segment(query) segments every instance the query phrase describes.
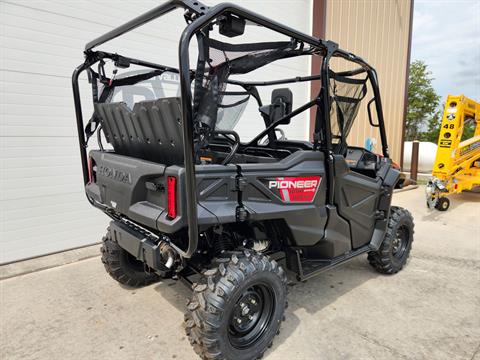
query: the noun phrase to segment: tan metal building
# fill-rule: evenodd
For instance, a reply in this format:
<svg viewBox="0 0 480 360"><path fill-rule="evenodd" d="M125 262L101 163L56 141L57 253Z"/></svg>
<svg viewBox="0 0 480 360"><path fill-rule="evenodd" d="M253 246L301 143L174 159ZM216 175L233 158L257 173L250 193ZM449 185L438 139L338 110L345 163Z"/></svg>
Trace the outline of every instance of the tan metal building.
<svg viewBox="0 0 480 360"><path fill-rule="evenodd" d="M313 0L312 21L313 35L338 42L340 47L362 57L377 70L378 74L391 157L397 162L402 163L403 143L403 132L406 113L408 78L413 7L413 0ZM349 144L363 146L367 137L373 138L377 140L376 150L381 149L379 133L369 125L365 106L360 110L359 116L349 137ZM312 72L318 73L319 64L314 62L312 66Z"/></svg>

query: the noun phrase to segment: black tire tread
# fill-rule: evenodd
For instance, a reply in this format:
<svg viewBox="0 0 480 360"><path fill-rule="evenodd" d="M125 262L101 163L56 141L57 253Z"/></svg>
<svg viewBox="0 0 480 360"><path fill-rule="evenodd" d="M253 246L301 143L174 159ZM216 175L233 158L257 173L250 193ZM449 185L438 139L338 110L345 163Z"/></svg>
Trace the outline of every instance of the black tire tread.
<svg viewBox="0 0 480 360"><path fill-rule="evenodd" d="M102 238L101 255L101 259L107 272L113 279L122 284L127 286L136 288L148 285L157 281L160 279L158 275L154 273L148 273L144 271L139 271L130 267L129 264L124 261L125 255L125 250L120 247L109 235L109 231L107 231L107 235Z"/></svg>
<svg viewBox="0 0 480 360"><path fill-rule="evenodd" d="M442 211L443 212L448 210L450 206L450 200L446 197L440 197L437 202L436 206L435 207L438 211ZM447 204L445 208L444 209L443 204L445 203Z"/></svg>
<svg viewBox="0 0 480 360"><path fill-rule="evenodd" d="M261 271L269 271L278 274L287 293L287 278L284 271L275 260L270 260L265 256L249 250L243 252L234 252L229 258L217 259L218 266L203 272L203 281L193 285L193 295L187 306L188 311L185 315L185 328L187 336L194 350L201 359L208 360L228 359L220 352L218 330L223 307L227 302L235 288L235 284L255 273ZM266 348L252 360L260 359L265 351L273 345L271 341ZM275 332L278 336L280 330L280 322ZM283 310L288 306L286 299ZM282 320L286 319L283 315Z"/></svg>
<svg viewBox="0 0 480 360"><path fill-rule="evenodd" d="M413 240L414 228L413 217L409 211L403 208L395 206L392 206L389 220L388 222L386 234L383 242L379 249L368 253L368 260L371 266L381 273L384 274L392 275L399 272L405 265L409 257ZM393 240L395 240L397 224L405 220L412 225L410 228L412 239L408 246L406 255L403 260L400 266L395 266L392 262L390 256L390 247Z"/></svg>

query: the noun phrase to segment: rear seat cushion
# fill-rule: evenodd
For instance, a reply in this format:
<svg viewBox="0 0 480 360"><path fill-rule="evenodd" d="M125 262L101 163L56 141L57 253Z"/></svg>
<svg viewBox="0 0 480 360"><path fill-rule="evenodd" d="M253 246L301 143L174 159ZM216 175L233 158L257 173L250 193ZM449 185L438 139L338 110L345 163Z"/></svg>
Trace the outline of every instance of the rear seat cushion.
<svg viewBox="0 0 480 360"><path fill-rule="evenodd" d="M180 98L175 97L137 102L134 106L132 111L124 103L95 103L95 111L100 120L107 140L113 147L116 153L123 155L131 156L168 165L183 165L183 142L181 108Z"/></svg>

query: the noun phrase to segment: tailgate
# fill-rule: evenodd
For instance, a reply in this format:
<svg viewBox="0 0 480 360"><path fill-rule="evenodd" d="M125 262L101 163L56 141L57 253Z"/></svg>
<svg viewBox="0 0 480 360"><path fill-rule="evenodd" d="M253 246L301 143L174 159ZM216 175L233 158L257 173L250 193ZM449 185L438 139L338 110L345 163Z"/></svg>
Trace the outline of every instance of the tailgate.
<svg viewBox="0 0 480 360"><path fill-rule="evenodd" d="M152 228L156 228L156 220L165 209L167 203L165 189L165 166L163 165L140 159L107 152L90 151L92 179L86 187L87 195L99 202L119 212Z"/></svg>

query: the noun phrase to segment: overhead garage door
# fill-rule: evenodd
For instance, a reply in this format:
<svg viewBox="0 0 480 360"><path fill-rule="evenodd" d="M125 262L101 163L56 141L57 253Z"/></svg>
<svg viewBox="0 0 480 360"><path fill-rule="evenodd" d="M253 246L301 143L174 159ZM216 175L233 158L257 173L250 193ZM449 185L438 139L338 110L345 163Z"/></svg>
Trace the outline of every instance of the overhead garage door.
<svg viewBox="0 0 480 360"><path fill-rule="evenodd" d="M158 5L161 1L109 1L1 0L0 5L1 42L0 47L0 214L0 263L8 262L99 242L108 222L107 217L89 206L83 191L70 82L71 71L82 61L82 53L85 43L103 33ZM180 26L166 22L149 24L114 42L108 49L132 56L160 62L164 59L176 60L178 39L171 32L179 31ZM310 29L310 0L257 2L253 1L238 1L242 6L261 12L268 12L269 16L306 32ZM308 74L309 68L308 59L298 59L276 67L271 73L281 73L286 77ZM307 138L307 118L290 128L289 136L293 138ZM299 104L308 100L308 88L304 86L296 89L295 96ZM88 103L88 84L82 84L84 103ZM244 127L247 137L251 136L253 127ZM84 116L88 118L91 107L86 104Z"/></svg>

